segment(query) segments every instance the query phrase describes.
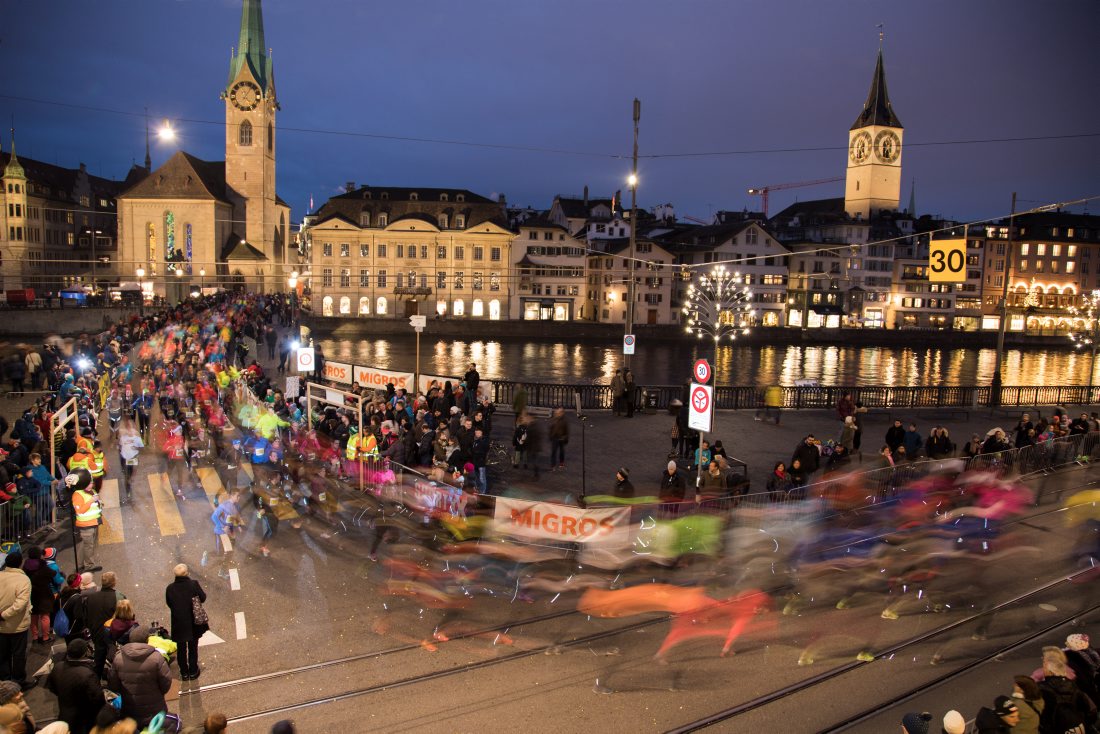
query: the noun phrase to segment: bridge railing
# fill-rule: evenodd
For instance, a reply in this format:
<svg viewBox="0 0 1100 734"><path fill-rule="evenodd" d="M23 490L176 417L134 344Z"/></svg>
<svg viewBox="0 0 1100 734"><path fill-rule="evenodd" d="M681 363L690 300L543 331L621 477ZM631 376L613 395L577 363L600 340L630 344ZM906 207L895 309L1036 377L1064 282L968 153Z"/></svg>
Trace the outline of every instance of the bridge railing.
<svg viewBox="0 0 1100 734"><path fill-rule="evenodd" d="M972 408L991 405L994 389L989 386L793 386L782 387L782 407L788 409L833 409L844 393L851 393L852 399L871 409ZM582 410L610 410L614 400L609 385L525 382L493 380L493 399L496 403L511 404L520 384L526 388L528 405L544 407L573 407L579 394ZM1027 407L1049 405L1090 405L1100 402L1100 386L1006 386L1001 388L999 405L1006 407ZM716 408L732 410L759 408L763 403L764 387L718 385L715 390ZM633 395L636 406L666 410L673 400L686 400L684 385L646 385L636 387Z"/></svg>

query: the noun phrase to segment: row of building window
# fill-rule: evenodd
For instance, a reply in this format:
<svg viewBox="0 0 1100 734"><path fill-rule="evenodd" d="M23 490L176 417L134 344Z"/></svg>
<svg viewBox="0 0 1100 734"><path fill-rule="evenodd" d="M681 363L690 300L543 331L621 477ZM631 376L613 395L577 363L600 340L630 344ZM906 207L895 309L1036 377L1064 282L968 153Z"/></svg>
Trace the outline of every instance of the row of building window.
<svg viewBox="0 0 1100 734"><path fill-rule="evenodd" d="M1064 272L1067 274L1073 274L1076 269L1076 262L1069 261L1063 264L1065 267ZM1024 273L1029 271L1029 261L1023 259L1018 265L1018 272ZM1034 273L1043 273L1045 269L1044 261L1036 260L1034 266ZM1051 273L1058 273L1060 269L1059 261L1051 261L1049 271Z"/></svg>
<svg viewBox="0 0 1100 734"><path fill-rule="evenodd" d="M1047 254L1047 245L1044 243L1036 243L1034 247L1034 255L1041 258ZM1060 257L1062 253L1062 245L1058 244L1052 244L1049 249L1051 257ZM1020 255L1025 257L1030 254L1031 247L1031 243L1021 243L1020 248ZM1071 258L1076 256L1077 252L1077 245L1066 245L1066 256Z"/></svg>
<svg viewBox="0 0 1100 734"><path fill-rule="evenodd" d="M427 260L429 256L429 245L401 244L395 244L394 249L396 259ZM485 247L478 245L472 247L473 260L478 261L484 260ZM499 262L502 258L502 248L494 246L490 248L490 261ZM388 257L388 245L384 243L378 243L376 250L378 259ZM339 248L340 257L351 257L351 243L340 243ZM370 244L359 244L359 258L370 258ZM465 246L455 245L454 250L454 259L461 260L465 259ZM322 256L327 257L333 257L333 243L322 243ZM439 245L436 248L436 259L447 259L447 246Z"/></svg>
<svg viewBox="0 0 1100 734"><path fill-rule="evenodd" d="M554 241L554 231L542 231L542 239L546 241ZM530 230L528 233L528 240L539 240L539 232L535 230ZM565 233L558 232L558 239L563 242L565 238Z"/></svg>
<svg viewBox="0 0 1100 734"><path fill-rule="evenodd" d="M374 300L365 296L359 298L356 315L364 316L371 315L371 308L374 307L374 315L383 316L387 315L389 311L389 303L386 297L381 296ZM322 300L322 315L327 316L337 315L333 306L338 306L338 315L352 315L352 299L347 296L340 297L337 302L332 296L325 296ZM471 317L485 317L485 302L481 299L473 299L471 306ZM501 319L501 304L499 300L495 299L488 302L489 319L496 320ZM466 305L464 300L456 299L451 304L450 309L453 316L462 317L466 315ZM436 305L436 311L440 316L447 314L448 306L447 301L438 301Z"/></svg>
<svg viewBox="0 0 1100 734"><path fill-rule="evenodd" d="M424 273L418 275L414 270L407 273L395 273L396 287L429 288L429 275ZM375 275L376 288L388 288L389 273L385 270L378 270ZM351 288L352 270L344 267L340 272L340 288ZM448 286L448 273L437 271L435 275L435 288L445 290ZM334 277L333 269L325 267L322 271L322 287L333 287ZM472 290L483 290L485 286L484 273L474 272L472 276ZM369 269L360 269L359 274L359 287L371 287L371 273ZM455 272L450 287L455 290L464 290L464 272ZM489 273L489 291L500 291L500 273Z"/></svg>

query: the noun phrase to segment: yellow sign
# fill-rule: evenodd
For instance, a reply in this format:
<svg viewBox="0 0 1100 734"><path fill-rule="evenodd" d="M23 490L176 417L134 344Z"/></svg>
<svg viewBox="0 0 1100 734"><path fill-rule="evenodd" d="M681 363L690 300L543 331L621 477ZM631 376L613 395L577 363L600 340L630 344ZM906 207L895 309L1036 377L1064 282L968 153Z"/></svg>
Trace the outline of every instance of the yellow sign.
<svg viewBox="0 0 1100 734"><path fill-rule="evenodd" d="M928 276L930 282L962 282L966 280L966 238L931 240L930 245Z"/></svg>

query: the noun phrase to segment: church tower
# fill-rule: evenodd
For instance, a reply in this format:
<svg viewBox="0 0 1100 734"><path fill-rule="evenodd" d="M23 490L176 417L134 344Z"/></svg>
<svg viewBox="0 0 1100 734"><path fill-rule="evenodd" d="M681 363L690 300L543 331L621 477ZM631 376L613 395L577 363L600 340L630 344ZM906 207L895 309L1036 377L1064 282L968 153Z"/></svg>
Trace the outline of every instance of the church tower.
<svg viewBox="0 0 1100 734"><path fill-rule="evenodd" d="M867 219L881 211L898 209L900 199L901 163L903 128L891 105L887 92L880 37L880 46L869 94L861 112L850 129L845 195L845 208L849 216Z"/></svg>
<svg viewBox="0 0 1100 734"><path fill-rule="evenodd" d="M275 89L271 56L265 45L261 0L243 0L243 5L238 46L231 56L228 84L221 96L225 102L226 120L225 177L228 198L234 205L233 232L269 259L281 261L281 240L276 242L277 217L275 183L275 114L279 109Z"/></svg>

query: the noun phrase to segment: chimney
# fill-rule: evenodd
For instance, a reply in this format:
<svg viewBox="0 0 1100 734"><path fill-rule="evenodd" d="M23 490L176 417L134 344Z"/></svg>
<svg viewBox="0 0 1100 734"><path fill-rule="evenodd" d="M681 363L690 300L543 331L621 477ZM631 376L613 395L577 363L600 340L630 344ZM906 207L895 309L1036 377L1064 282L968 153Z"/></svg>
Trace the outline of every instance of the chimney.
<svg viewBox="0 0 1100 734"><path fill-rule="evenodd" d="M86 164L82 162L79 165L79 171L83 173L86 173Z"/></svg>
<svg viewBox="0 0 1100 734"><path fill-rule="evenodd" d="M351 193L356 189L355 182L353 181L346 181L345 187L346 193Z"/></svg>
<svg viewBox="0 0 1100 734"><path fill-rule="evenodd" d="M587 185L585 185L583 191L583 201L586 208L588 204L589 194L589 190Z"/></svg>

